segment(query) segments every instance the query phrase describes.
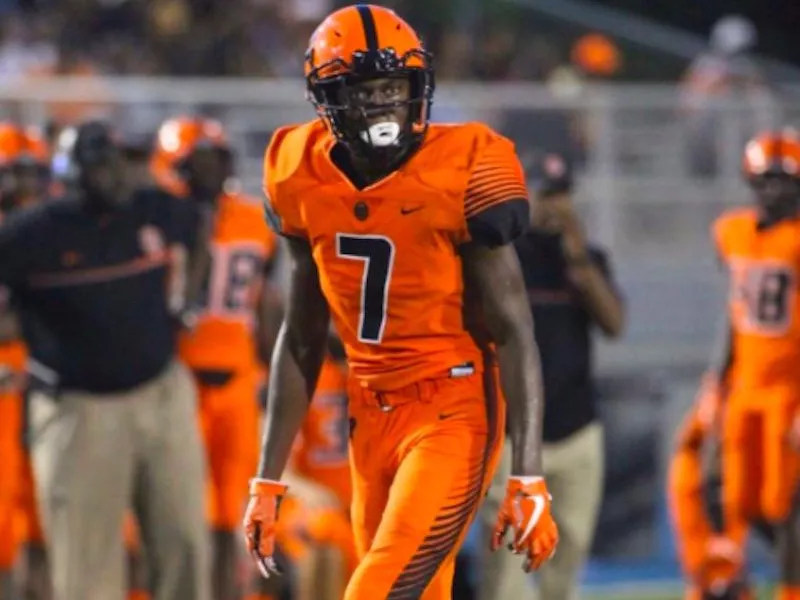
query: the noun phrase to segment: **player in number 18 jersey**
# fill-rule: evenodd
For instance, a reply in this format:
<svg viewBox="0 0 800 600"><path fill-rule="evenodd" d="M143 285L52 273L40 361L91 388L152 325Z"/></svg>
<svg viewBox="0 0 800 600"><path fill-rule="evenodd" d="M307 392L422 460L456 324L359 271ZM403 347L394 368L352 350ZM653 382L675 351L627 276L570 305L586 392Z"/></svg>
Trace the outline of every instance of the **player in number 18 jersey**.
<svg viewBox="0 0 800 600"><path fill-rule="evenodd" d="M259 203L231 189L233 170L233 159L221 124L215 120L198 117L181 117L168 120L159 128L151 164L154 177L164 188L187 201L202 203L210 216L206 246L209 262L200 294L197 324L179 337L179 356L192 371L198 385L201 428L206 446L209 469L209 518L215 545L214 587L217 598L232 597L236 592L237 555L236 532L247 498L247 482L257 461L259 421L257 394L260 378L260 341L265 341L279 307L267 281L273 262L277 237L264 224Z"/></svg>
<svg viewBox="0 0 800 600"><path fill-rule="evenodd" d="M287 240L292 274L285 321L276 346L270 387L268 425L258 476L253 479L245 527L251 550L266 576L274 567L272 555L277 506L287 487L279 481L320 371L330 315L346 347L349 369L348 391L353 482L351 516L360 562L345 591L346 600L421 598L428 600L449 600L456 553L495 470L505 426L505 408L497 373L508 405L515 464L494 541L497 546L508 528L515 532L514 548L525 556L525 569L535 568L552 555L558 536L540 466L541 406L540 371L524 284L511 241L524 232L528 222L528 202L524 176L511 142L481 124L429 125L429 113L434 89L431 59L415 32L391 10L371 5L355 5L332 13L312 35L305 66L309 95L320 118L306 124L284 127L275 133L264 158L268 221Z"/></svg>
<svg viewBox="0 0 800 600"><path fill-rule="evenodd" d="M783 600L800 600L800 513L797 498L800 467L800 292L800 139L792 132L764 133L748 143L744 151L743 170L758 202L752 207L734 210L722 216L714 225L712 234L730 282L724 342L713 370L719 382L726 381L730 389L722 422L722 446L723 510L726 523L762 519L775 526L781 571L781 583L777 597Z"/></svg>

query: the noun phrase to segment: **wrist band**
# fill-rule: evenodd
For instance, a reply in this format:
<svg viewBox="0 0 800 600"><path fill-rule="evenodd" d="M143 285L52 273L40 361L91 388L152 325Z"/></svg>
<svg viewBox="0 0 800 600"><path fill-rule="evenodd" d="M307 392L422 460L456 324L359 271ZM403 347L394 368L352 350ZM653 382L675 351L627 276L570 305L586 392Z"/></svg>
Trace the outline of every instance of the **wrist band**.
<svg viewBox="0 0 800 600"><path fill-rule="evenodd" d="M288 489L287 485L279 481L263 478L252 478L249 483L249 491L250 495L256 495L263 492L272 493L277 495L285 493Z"/></svg>
<svg viewBox="0 0 800 600"><path fill-rule="evenodd" d="M517 481L523 485L529 485L537 483L544 480L544 476L519 476L511 475L508 479Z"/></svg>

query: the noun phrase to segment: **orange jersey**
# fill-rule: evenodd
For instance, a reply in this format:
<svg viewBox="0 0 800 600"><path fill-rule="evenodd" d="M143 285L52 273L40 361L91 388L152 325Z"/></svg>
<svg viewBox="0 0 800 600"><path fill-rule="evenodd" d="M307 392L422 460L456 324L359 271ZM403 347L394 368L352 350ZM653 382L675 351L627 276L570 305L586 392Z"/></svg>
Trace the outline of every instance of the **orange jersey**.
<svg viewBox="0 0 800 600"><path fill-rule="evenodd" d="M458 247L470 241L490 246L508 243L528 227L528 205L524 175L511 142L481 124L431 125L424 142L413 157L392 174L362 190L356 189L330 158L336 141L319 119L303 125L284 127L275 133L265 156L265 186L268 220L279 233L309 240L319 273L321 287L345 346L352 374L373 390L395 390L420 380L447 375L454 367L471 362L477 370L482 369L481 353L464 325L464 281Z"/></svg>
<svg viewBox="0 0 800 600"><path fill-rule="evenodd" d="M237 196L223 195L219 201L210 248L212 263L207 286L204 291L204 309L195 328L181 336L179 344L181 358L192 368L237 370L256 366L257 362L254 334L257 318L257 305L264 278L265 266L274 255L276 244L276 237L265 224L260 206L257 202Z"/></svg>
<svg viewBox="0 0 800 600"><path fill-rule="evenodd" d="M27 349L25 345L22 341L11 341L11 342L0 344L0 365L15 373L23 373L25 369L27 360Z"/></svg>
<svg viewBox="0 0 800 600"><path fill-rule="evenodd" d="M764 230L758 230L758 217L755 209L741 209L726 213L713 225L713 234L721 256L730 273L729 308L733 331L732 345L733 359L732 386L759 387L785 382L795 385L800 381L800 301L798 273L800 269L800 220L786 220Z"/></svg>
<svg viewBox="0 0 800 600"><path fill-rule="evenodd" d="M351 485L348 447L349 437L349 422L347 409L346 378L345 370L331 359L325 359L314 397L310 405L308 414L295 442L290 462L292 469L300 475L312 480L334 491L344 507L350 505Z"/></svg>

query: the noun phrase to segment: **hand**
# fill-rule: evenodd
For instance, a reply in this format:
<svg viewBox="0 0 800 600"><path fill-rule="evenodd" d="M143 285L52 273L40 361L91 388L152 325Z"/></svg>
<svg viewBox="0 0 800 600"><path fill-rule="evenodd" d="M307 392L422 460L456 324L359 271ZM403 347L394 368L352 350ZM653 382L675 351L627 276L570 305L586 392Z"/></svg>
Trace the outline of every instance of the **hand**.
<svg viewBox="0 0 800 600"><path fill-rule="evenodd" d="M734 586L741 578L744 559L740 545L733 540L724 536L714 536L708 540L702 563L694 574L699 588L714 591L724 591Z"/></svg>
<svg viewBox="0 0 800 600"><path fill-rule="evenodd" d="M255 561L263 577L269 578L271 574L279 576L280 572L274 560L275 544L275 529L280 503L289 488L283 483L267 479L253 478L250 483L250 499L245 514L243 523L248 551Z"/></svg>
<svg viewBox="0 0 800 600"><path fill-rule="evenodd" d="M562 246L566 258L570 259L581 256L586 254L587 248L586 239L579 216L571 200L565 195L560 195L544 198L539 198L534 201L532 208L532 221L534 228L553 233L559 233L562 237Z"/></svg>
<svg viewBox="0 0 800 600"><path fill-rule="evenodd" d="M501 546L504 537L509 528L513 528L515 538L508 548L518 554L525 553L526 559L523 567L526 572L537 569L554 555L559 538L558 530L551 513L551 499L543 477L519 477L511 476L507 485L506 497L501 506L491 543L492 551L496 551Z"/></svg>
<svg viewBox="0 0 800 600"><path fill-rule="evenodd" d="M561 235L562 249L565 259L569 262L585 262L589 264L588 248L585 234L583 226L573 204L565 199L553 202L553 211L556 217Z"/></svg>

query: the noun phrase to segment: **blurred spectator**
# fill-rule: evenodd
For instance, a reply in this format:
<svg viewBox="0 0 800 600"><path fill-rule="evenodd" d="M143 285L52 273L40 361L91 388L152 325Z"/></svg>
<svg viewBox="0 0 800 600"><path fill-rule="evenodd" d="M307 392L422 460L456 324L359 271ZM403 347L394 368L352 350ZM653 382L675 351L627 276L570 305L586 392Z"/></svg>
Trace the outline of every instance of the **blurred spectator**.
<svg viewBox="0 0 800 600"><path fill-rule="evenodd" d="M551 489L554 515L559 525L561 538L556 556L539 571L540 596L548 600L571 600L577 591L578 577L589 552L601 503L604 468L603 430L597 415L591 335L596 326L609 338L620 336L625 320L624 306L612 276L608 256L602 249L589 244L571 198L573 182L570 166L563 156L551 153L537 155L529 171L536 194L531 213L533 230L514 244L521 263L535 325L535 337L540 351L545 397L543 429L543 473ZM522 561L506 553L494 553L484 557L486 567L479 597L484 600L527 597L528 582L521 568ZM504 496L503 488L511 467L510 453L506 451L482 511L484 526L492 527L498 503Z"/></svg>
<svg viewBox="0 0 800 600"><path fill-rule="evenodd" d="M41 19L23 18L19 15L5 16L2 26L2 37L0 41L0 78L17 77L26 75L34 71L51 68L56 63L58 54L54 43L45 37L46 29Z"/></svg>
<svg viewBox="0 0 800 600"><path fill-rule="evenodd" d="M758 33L753 23L744 17L736 15L729 15L719 20L712 28L708 50L695 58L685 74L681 85L683 92L681 111L683 115L688 147L689 172L702 178L716 175L719 167L721 147L731 142L737 147L758 130L768 128L773 124L774 110L768 86L759 67L750 54L755 47L758 39ZM721 119L735 119L740 131L741 140L720 140Z"/></svg>
<svg viewBox="0 0 800 600"><path fill-rule="evenodd" d="M164 285L185 273L189 248L193 248L197 220L188 204L147 188L128 188L120 149L105 124L92 122L62 131L53 168L67 186L66 198L13 214L0 229L0 279L17 300L24 336L29 345L31 372L40 385L31 390L28 403L31 450L36 488L52 571L54 597L63 600L123 597L124 589L122 519L132 499L147 543L154 596L165 600L205 600L209 599L207 541L204 531L204 463L196 420L196 395L189 372L175 360L177 324L186 301L175 285Z"/></svg>

